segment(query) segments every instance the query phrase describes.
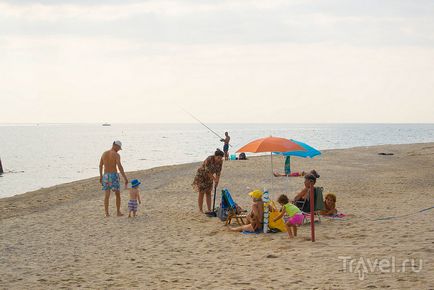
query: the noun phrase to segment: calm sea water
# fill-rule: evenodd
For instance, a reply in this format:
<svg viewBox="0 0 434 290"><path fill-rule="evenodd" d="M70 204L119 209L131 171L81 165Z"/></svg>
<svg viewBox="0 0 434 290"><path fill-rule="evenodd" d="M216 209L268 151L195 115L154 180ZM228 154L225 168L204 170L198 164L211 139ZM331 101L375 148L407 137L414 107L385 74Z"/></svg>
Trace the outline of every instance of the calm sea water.
<svg viewBox="0 0 434 290"><path fill-rule="evenodd" d="M30 125L0 125L0 156L5 172L0 178L0 197L5 197L29 191L99 175L98 168L101 153L110 148L113 141L119 138L123 143L121 154L122 162L126 171L139 170L164 165L201 161L223 145L215 135L199 124L112 124L112 126L101 126L101 124L32 124ZM434 142L434 124L261 124L207 124L222 137L225 131L229 131L233 146L230 150L234 151L251 140L271 135L299 140L305 142L318 149L329 149L386 144L397 144L427 142Z"/></svg>

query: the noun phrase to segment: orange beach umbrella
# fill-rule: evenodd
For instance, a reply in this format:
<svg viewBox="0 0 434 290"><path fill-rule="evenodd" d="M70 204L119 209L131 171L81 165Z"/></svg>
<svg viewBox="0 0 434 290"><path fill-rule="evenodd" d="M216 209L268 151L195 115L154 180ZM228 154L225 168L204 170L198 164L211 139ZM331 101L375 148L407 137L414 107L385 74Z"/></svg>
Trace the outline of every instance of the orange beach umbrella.
<svg viewBox="0 0 434 290"><path fill-rule="evenodd" d="M270 136L270 137L263 138L257 139L249 143L237 150L237 153L242 152L260 153L261 152L270 152L271 156L271 171L273 171L272 158L272 153L275 152L303 151L308 151L298 144L288 139ZM310 191L311 227L311 239L313 243L315 240L314 217L314 191L313 186ZM264 234L267 230L269 213L268 215L268 207L264 207L264 220L263 224L264 228ZM264 193L263 199L265 203L269 201L268 192Z"/></svg>
<svg viewBox="0 0 434 290"><path fill-rule="evenodd" d="M275 137L268 137L257 139L249 143L237 150L237 153L242 152L260 153L261 152L277 152L300 151L307 151L298 144L290 140L285 138Z"/></svg>

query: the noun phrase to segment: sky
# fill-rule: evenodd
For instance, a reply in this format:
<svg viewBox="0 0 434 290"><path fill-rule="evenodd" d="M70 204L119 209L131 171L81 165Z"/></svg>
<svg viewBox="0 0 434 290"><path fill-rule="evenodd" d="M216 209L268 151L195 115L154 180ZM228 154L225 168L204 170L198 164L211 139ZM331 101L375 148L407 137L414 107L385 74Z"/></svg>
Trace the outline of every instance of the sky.
<svg viewBox="0 0 434 290"><path fill-rule="evenodd" d="M30 0L0 1L0 123L187 123L196 122L185 111L189 112L204 122L215 123L342 123L357 122L380 123L434 123L434 1L370 0L267 0L222 0L158 1Z"/></svg>

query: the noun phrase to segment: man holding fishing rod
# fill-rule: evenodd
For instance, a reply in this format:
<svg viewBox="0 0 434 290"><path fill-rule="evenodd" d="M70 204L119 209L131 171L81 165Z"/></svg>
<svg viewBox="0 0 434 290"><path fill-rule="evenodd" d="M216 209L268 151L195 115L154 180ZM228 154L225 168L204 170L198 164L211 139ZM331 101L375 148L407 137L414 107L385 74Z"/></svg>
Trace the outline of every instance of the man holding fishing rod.
<svg viewBox="0 0 434 290"><path fill-rule="evenodd" d="M223 138L219 141L224 142L223 150L224 154L225 161L226 160L228 160L228 155L229 157L228 152L229 148L230 136L229 137L228 132L225 132L225 136L224 140Z"/></svg>

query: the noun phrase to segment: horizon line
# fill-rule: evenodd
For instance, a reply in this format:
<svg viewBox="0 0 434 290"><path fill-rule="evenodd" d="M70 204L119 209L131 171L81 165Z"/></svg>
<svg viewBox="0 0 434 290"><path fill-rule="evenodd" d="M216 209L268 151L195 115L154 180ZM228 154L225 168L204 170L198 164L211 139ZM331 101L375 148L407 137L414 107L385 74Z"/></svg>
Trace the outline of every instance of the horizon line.
<svg viewBox="0 0 434 290"><path fill-rule="evenodd" d="M105 124L114 125L163 125L179 125L198 124L198 122L111 122L113 123L105 122L14 122L6 123L0 122L0 125L91 125L101 125ZM434 124L434 122L207 122L207 124L226 124L230 125L239 124L241 125L246 124L256 125L277 124L298 124L303 125L307 124L311 125L332 124L416 124L425 125Z"/></svg>

